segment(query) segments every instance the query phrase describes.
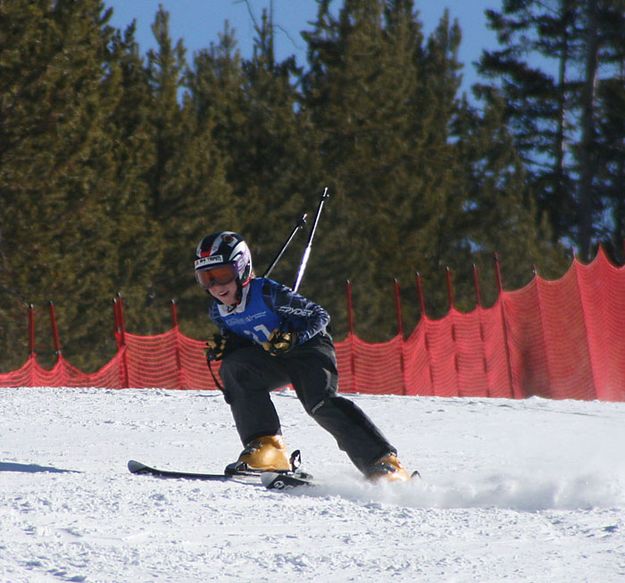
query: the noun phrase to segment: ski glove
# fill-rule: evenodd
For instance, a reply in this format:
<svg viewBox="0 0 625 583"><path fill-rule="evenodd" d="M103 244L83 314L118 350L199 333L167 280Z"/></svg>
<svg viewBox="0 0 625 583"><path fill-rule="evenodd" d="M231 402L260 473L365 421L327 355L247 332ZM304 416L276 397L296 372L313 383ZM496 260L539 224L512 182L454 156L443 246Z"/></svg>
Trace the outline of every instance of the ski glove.
<svg viewBox="0 0 625 583"><path fill-rule="evenodd" d="M292 349L297 344L297 337L295 332L286 331L275 329L271 334L267 342L263 343L263 347L267 352L273 356L275 356L286 353Z"/></svg>
<svg viewBox="0 0 625 583"><path fill-rule="evenodd" d="M220 334L215 334L212 338L207 341L204 349L207 361L209 362L222 360L226 349L226 337Z"/></svg>

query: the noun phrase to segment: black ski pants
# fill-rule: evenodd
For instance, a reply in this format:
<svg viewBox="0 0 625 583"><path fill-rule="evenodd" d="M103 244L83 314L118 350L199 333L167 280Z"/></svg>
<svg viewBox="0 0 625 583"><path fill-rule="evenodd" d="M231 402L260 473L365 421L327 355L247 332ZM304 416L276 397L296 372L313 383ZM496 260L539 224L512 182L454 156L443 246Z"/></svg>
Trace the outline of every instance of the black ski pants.
<svg viewBox="0 0 625 583"><path fill-rule="evenodd" d="M280 434L281 430L278 415L270 397L270 391L291 383L298 397L307 413L336 439L340 449L344 451L359 470L366 474L368 466L387 453L396 451L364 412L353 401L337 395L338 377L334 347L330 337L323 335L318 335L306 343L296 347L284 355L272 356L257 345L248 345L234 349L224 356L220 371L226 400L230 405L238 433L244 445L259 436Z"/></svg>

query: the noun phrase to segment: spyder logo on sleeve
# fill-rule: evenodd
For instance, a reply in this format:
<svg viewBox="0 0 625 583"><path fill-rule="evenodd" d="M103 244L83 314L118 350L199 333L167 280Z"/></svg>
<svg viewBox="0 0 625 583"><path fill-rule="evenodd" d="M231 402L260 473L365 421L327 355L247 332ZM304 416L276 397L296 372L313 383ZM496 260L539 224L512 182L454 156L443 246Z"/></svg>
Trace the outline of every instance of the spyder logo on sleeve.
<svg viewBox="0 0 625 583"><path fill-rule="evenodd" d="M286 315L298 316L309 317L313 315L313 311L309 309L287 306L277 306L277 311L282 313Z"/></svg>

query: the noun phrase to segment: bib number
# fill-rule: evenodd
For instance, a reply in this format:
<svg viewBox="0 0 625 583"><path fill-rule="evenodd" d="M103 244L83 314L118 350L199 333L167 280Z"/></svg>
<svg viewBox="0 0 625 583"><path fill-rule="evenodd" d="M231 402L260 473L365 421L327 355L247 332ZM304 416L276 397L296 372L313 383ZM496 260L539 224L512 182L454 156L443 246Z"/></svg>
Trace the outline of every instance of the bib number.
<svg viewBox="0 0 625 583"><path fill-rule="evenodd" d="M271 333L265 325L258 325L253 328L254 332L247 330L245 332L246 335L252 338L254 342L258 344L262 344L268 340Z"/></svg>

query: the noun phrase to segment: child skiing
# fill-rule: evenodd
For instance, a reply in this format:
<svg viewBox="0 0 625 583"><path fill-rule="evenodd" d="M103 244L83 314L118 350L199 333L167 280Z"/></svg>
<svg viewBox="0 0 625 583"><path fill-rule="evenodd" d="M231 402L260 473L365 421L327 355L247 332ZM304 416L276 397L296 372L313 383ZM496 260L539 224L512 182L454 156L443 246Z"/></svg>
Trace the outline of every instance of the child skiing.
<svg viewBox="0 0 625 583"><path fill-rule="evenodd" d="M244 446L235 466L255 470L282 471L291 469L289 458L282 438L279 418L270 397L270 390L291 384L308 414L335 438L340 449L346 452L353 463L367 478L405 481L411 476L398 460L396 450L361 409L350 400L337 395L338 376L333 342L326 329L331 318L325 309L277 282L254 275L250 250L242 237L233 231L223 231L203 237L196 250L195 273L198 282L211 296L210 316L220 330L207 344L206 354L209 362L221 360L220 374L226 401L230 406L238 433Z"/></svg>

